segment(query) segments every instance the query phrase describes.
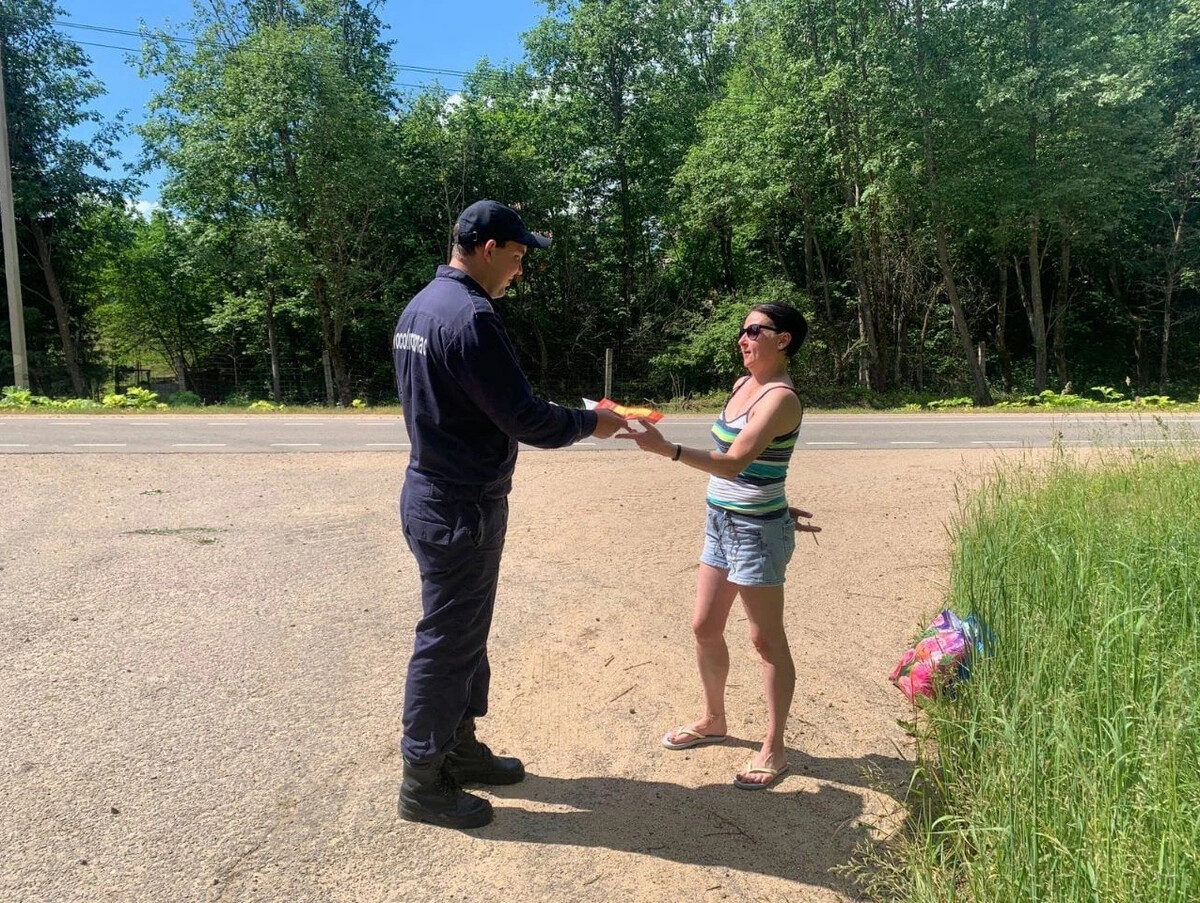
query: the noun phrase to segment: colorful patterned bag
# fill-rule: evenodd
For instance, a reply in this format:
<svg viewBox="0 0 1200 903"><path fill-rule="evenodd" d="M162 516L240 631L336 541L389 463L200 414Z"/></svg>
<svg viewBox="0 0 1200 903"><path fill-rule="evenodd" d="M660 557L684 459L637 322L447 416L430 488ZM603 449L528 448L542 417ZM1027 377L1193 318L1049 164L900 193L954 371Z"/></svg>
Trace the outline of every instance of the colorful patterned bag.
<svg viewBox="0 0 1200 903"><path fill-rule="evenodd" d="M956 680L965 680L969 675L970 660L973 653L983 651L982 633L973 615L964 620L948 610L943 610L937 617L918 637L913 647L906 651L889 678L910 702L916 702L918 697L933 698L943 692Z"/></svg>

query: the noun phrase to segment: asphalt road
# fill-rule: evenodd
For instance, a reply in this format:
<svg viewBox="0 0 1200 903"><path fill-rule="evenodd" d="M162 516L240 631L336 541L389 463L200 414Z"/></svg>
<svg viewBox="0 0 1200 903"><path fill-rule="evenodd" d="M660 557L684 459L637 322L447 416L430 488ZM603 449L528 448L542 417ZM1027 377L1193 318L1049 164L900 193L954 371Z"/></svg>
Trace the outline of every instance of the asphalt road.
<svg viewBox="0 0 1200 903"><path fill-rule="evenodd" d="M0 416L0 454L107 454L369 452L406 452L411 447L399 415L352 414L332 416L256 415L119 415L55 416L22 414ZM805 418L799 446L810 450L1046 447L1057 441L1068 446L1113 445L1152 445L1195 438L1200 429L1200 415L1132 414L926 414L898 415L814 414ZM668 439L698 448L709 444L710 417L671 417L659 424ZM632 447L628 442L586 440L570 448L575 452Z"/></svg>

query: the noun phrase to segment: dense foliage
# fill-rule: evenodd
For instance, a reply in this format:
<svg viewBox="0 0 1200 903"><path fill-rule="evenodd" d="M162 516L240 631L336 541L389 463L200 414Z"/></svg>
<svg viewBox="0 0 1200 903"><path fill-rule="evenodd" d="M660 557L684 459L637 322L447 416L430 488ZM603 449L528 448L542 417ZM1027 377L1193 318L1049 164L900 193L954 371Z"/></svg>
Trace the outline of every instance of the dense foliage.
<svg viewBox="0 0 1200 903"><path fill-rule="evenodd" d="M556 399L600 391L606 348L615 349L616 395L659 399L714 391L734 375L733 326L750 302L787 299L806 310L813 327L797 373L818 401L887 392L992 396L1099 384L1194 398L1200 374L1200 1L906 0L545 0L545 18L525 36L525 60L502 68L482 60L453 95L437 87L407 94L397 85L375 3L358 0L212 0L173 38L146 31L141 64L163 84L140 126L148 161L164 167L163 210L146 219L134 212L135 184L91 175L112 162L116 129L87 111L99 90L80 48L55 29L53 0L0 0L33 387L38 394L100 396L129 365L152 368L211 401L229 396L348 404L352 398L392 399L388 337L398 312L444 258L457 210L485 195L519 206L533 228L554 233L554 247L538 255L501 308L535 385ZM0 370L12 368L4 333Z"/></svg>

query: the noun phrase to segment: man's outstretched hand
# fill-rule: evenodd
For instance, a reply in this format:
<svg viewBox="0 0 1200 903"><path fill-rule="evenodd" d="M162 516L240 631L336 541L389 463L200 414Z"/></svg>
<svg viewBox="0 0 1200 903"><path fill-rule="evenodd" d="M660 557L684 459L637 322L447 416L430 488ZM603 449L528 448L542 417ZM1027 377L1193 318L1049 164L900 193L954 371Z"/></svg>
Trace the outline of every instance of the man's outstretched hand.
<svg viewBox="0 0 1200 903"><path fill-rule="evenodd" d="M619 430L627 425L624 419L610 410L598 408L595 412L597 416L597 426L592 435L600 439L609 439Z"/></svg>

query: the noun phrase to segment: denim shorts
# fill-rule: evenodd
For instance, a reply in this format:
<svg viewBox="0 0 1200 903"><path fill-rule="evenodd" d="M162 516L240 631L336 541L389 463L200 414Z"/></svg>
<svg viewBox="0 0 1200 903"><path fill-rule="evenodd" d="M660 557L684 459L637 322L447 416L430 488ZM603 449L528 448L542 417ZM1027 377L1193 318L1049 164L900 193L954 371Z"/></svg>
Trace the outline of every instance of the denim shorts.
<svg viewBox="0 0 1200 903"><path fill-rule="evenodd" d="M727 578L730 583L743 586L776 586L785 583L785 572L795 547L794 521L786 510L768 518L757 518L734 514L709 506L707 512L705 544L699 562L728 572Z"/></svg>

